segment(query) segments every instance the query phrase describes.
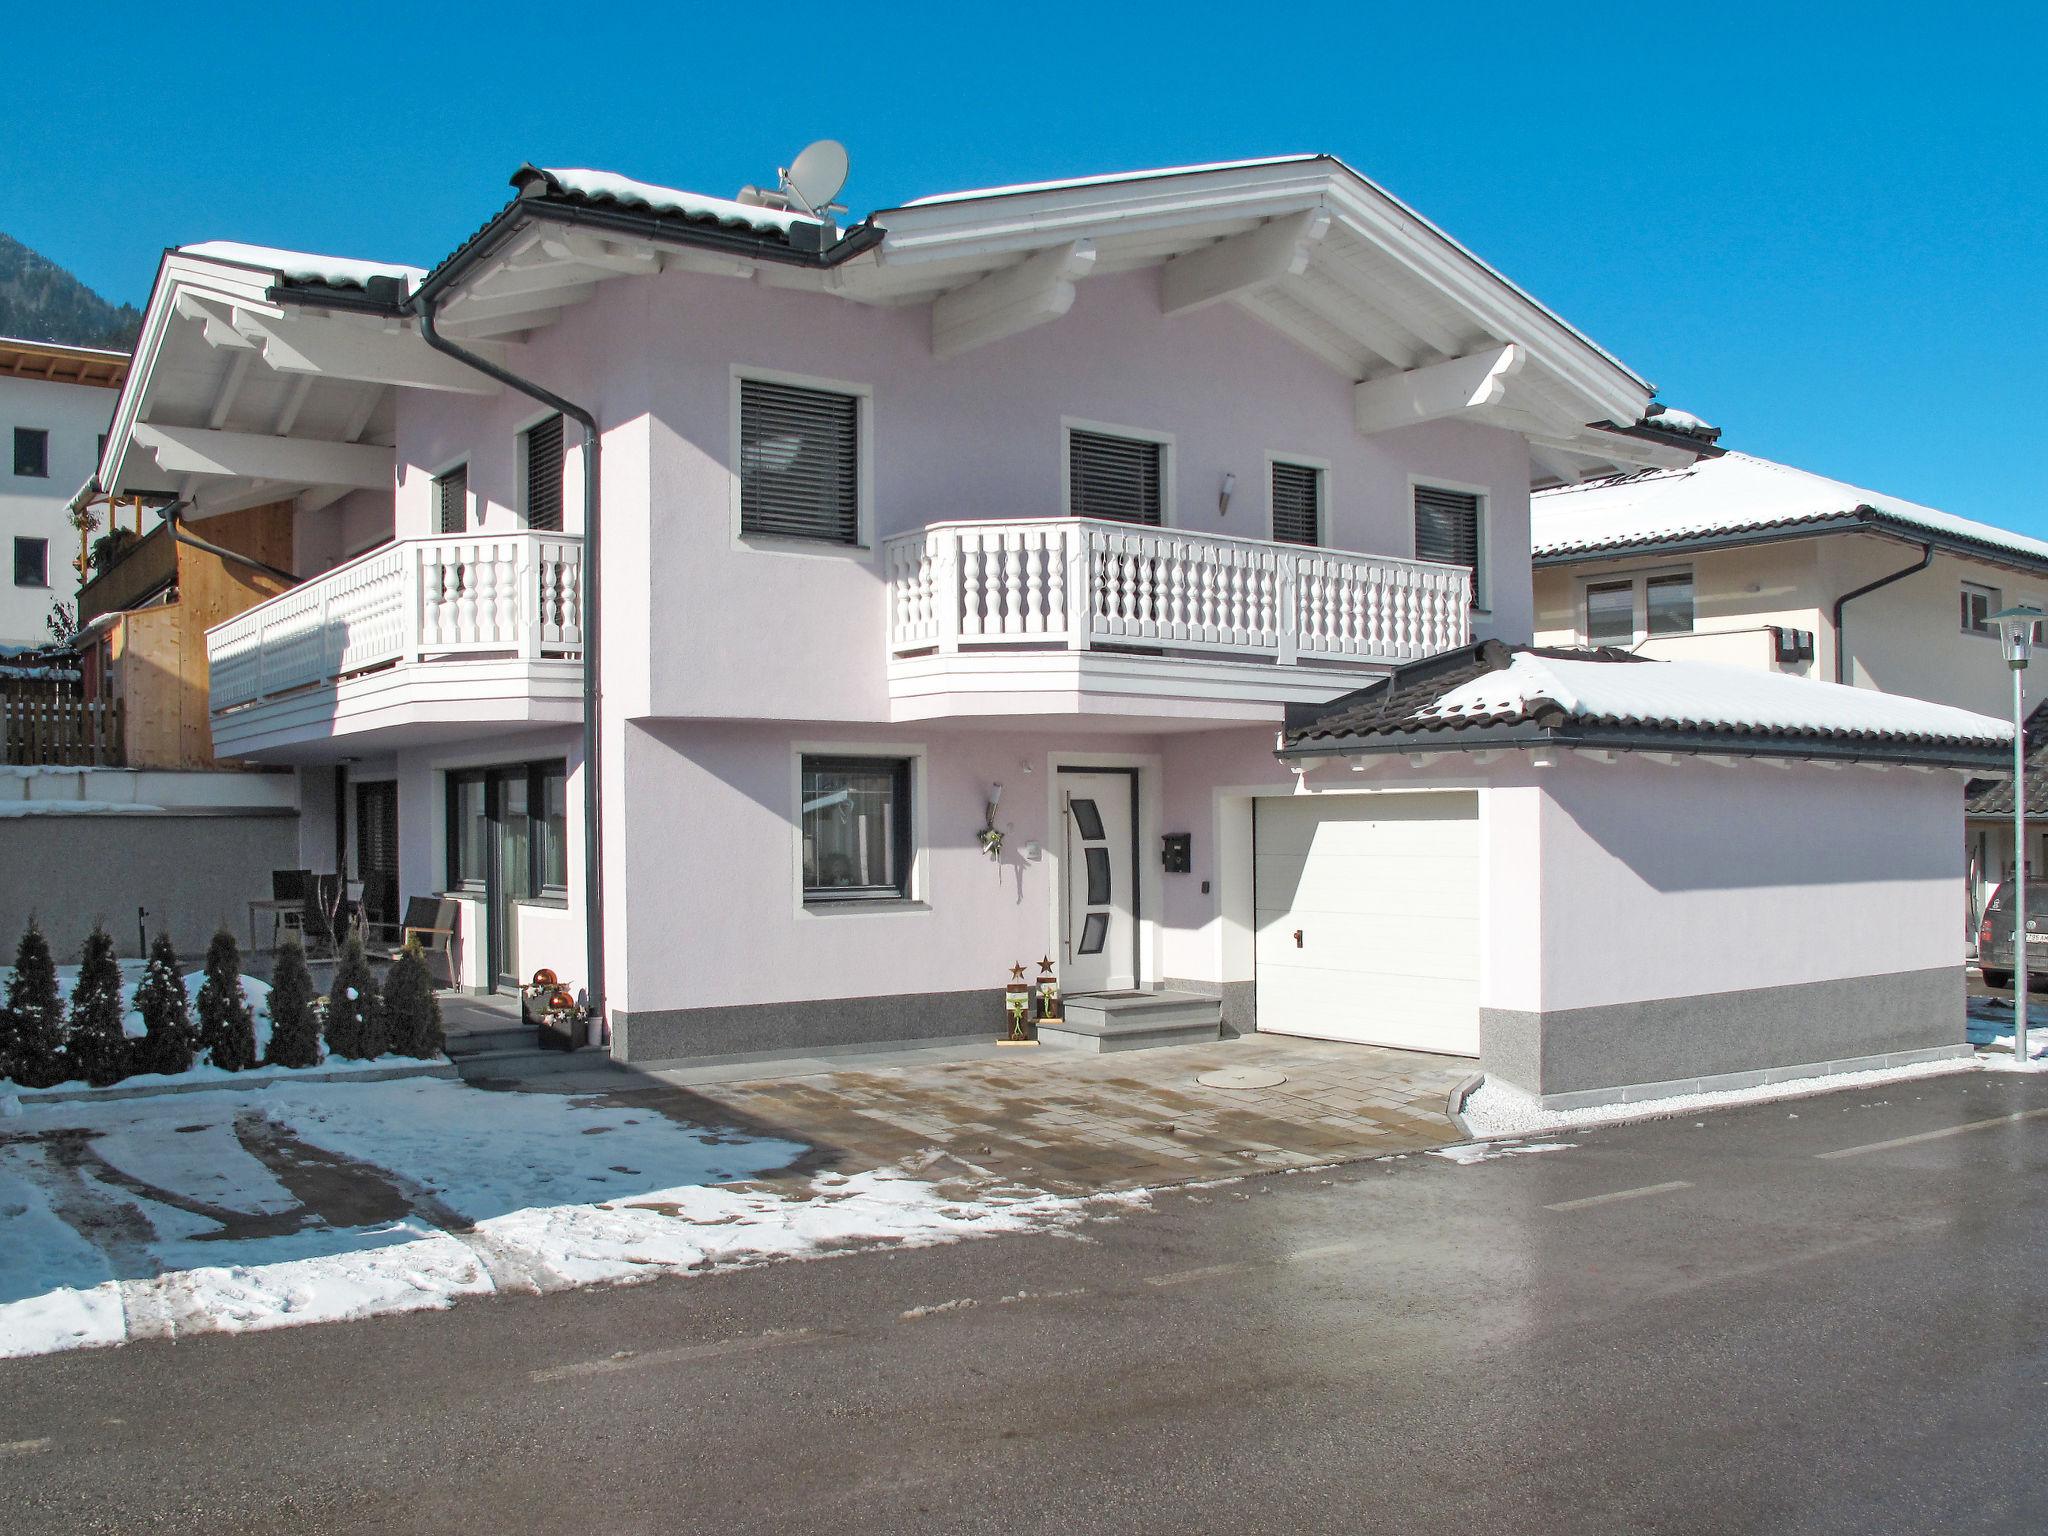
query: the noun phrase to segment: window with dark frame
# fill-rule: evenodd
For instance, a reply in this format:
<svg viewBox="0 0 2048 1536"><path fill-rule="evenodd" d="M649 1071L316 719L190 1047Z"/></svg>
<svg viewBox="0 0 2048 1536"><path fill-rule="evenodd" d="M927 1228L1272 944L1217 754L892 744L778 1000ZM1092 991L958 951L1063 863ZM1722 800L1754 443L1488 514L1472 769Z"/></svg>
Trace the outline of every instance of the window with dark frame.
<svg viewBox="0 0 2048 1536"><path fill-rule="evenodd" d="M1321 544L1323 471L1313 466L1273 461L1271 481L1272 535L1275 541L1310 546Z"/></svg>
<svg viewBox="0 0 2048 1536"><path fill-rule="evenodd" d="M1997 631L1991 616L2002 608L2000 589L1967 582L1961 585L1961 630L1966 633L1990 636Z"/></svg>
<svg viewBox="0 0 2048 1536"><path fill-rule="evenodd" d="M1069 512L1074 516L1158 527L1163 521L1164 443L1074 428L1069 430Z"/></svg>
<svg viewBox="0 0 2048 1536"><path fill-rule="evenodd" d="M467 469L466 463L437 476L433 481L438 532L442 534L454 534L466 531L468 524L468 504Z"/></svg>
<svg viewBox="0 0 2048 1536"><path fill-rule="evenodd" d="M528 836L510 841L525 848L527 869L500 872L516 892L530 892L545 900L564 900L568 885L566 765L561 759L450 771L447 778L447 883L450 890L482 891L487 887L499 823L509 815L526 820Z"/></svg>
<svg viewBox="0 0 2048 1536"><path fill-rule="evenodd" d="M1633 581L1588 583L1585 589L1585 633L1587 644L1596 646L1633 645L1635 638L1635 602Z"/></svg>
<svg viewBox="0 0 2048 1536"><path fill-rule="evenodd" d="M1648 577L1645 583L1646 634L1650 636L1691 633L1694 628L1694 580L1691 571Z"/></svg>
<svg viewBox="0 0 2048 1536"><path fill-rule="evenodd" d="M13 584L18 587L48 588L48 539L39 537L15 536L13 543Z"/></svg>
<svg viewBox="0 0 2048 1536"><path fill-rule="evenodd" d="M911 841L911 764L908 759L805 756L800 766L802 855L804 901L905 899L910 895Z"/></svg>
<svg viewBox="0 0 2048 1536"><path fill-rule="evenodd" d="M523 432L524 502L525 525L530 529L559 532L563 526L563 494L565 457L563 417L557 414Z"/></svg>
<svg viewBox="0 0 2048 1536"><path fill-rule="evenodd" d="M49 474L49 432L44 429L16 427L13 433L13 472L15 476L27 478L47 478Z"/></svg>
<svg viewBox="0 0 2048 1536"><path fill-rule="evenodd" d="M860 398L851 394L744 377L740 383L740 521L742 534L859 546Z"/></svg>
<svg viewBox="0 0 2048 1536"><path fill-rule="evenodd" d="M1464 567L1472 573L1472 601L1476 606L1483 601L1481 562L1481 524L1482 498L1477 494L1418 484L1414 489L1415 558Z"/></svg>

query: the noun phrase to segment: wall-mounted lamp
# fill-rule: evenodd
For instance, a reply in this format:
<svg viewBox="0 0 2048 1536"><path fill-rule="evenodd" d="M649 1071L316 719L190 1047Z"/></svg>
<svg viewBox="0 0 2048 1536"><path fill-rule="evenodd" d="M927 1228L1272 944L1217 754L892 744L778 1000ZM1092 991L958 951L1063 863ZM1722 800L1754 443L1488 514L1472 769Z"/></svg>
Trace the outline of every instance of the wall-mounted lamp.
<svg viewBox="0 0 2048 1536"><path fill-rule="evenodd" d="M990 785L987 794L984 829L978 834L978 841L983 851L993 860L1000 860L1003 843L1003 834L996 824L996 815L1003 793L1003 786L999 781Z"/></svg>
<svg viewBox="0 0 2048 1536"><path fill-rule="evenodd" d="M1233 473L1226 472L1222 478L1219 496L1219 515L1227 515L1235 489L1235 477Z"/></svg>

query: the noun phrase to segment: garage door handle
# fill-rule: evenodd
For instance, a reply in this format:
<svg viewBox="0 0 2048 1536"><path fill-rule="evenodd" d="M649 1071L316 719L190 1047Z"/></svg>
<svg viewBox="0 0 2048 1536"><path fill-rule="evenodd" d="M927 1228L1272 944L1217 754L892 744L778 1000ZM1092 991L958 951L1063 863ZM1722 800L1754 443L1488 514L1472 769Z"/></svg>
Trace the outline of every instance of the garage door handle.
<svg viewBox="0 0 2048 1536"><path fill-rule="evenodd" d="M1300 928L1293 931L1293 940L1298 950L1303 947L1303 932Z"/></svg>

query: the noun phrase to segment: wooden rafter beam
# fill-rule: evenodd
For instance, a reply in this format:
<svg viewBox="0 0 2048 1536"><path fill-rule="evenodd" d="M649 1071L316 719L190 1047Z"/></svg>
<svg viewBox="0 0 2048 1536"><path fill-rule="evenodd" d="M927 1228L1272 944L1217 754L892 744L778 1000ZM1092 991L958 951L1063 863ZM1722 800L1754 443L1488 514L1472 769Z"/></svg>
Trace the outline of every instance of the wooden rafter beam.
<svg viewBox="0 0 2048 1536"><path fill-rule="evenodd" d="M1074 303L1077 282L1093 270L1098 255L1093 241L1081 240L1040 251L1014 266L1002 269L935 301L932 311L932 351L941 361L1063 316Z"/></svg>
<svg viewBox="0 0 2048 1536"><path fill-rule="evenodd" d="M1461 415L1502 402L1506 395L1506 380L1522 368L1523 356L1520 348L1510 343L1481 352L1354 385L1354 410L1358 431L1367 434Z"/></svg>
<svg viewBox="0 0 2048 1536"><path fill-rule="evenodd" d="M1199 309L1306 271L1314 250L1330 228L1331 215L1321 206L1272 220L1253 229L1167 261L1162 276L1162 309L1168 315Z"/></svg>
<svg viewBox="0 0 2048 1536"><path fill-rule="evenodd" d="M134 440L152 453L161 469L172 474L371 489L389 488L395 481L395 450L388 447L205 429L139 424L133 430Z"/></svg>
<svg viewBox="0 0 2048 1536"><path fill-rule="evenodd" d="M273 319L236 308L234 318L235 331L261 347L265 363L276 372L315 374L350 380L489 397L500 392L499 385L465 365L431 349L410 331L386 331L371 323L353 323L338 317L315 319Z"/></svg>

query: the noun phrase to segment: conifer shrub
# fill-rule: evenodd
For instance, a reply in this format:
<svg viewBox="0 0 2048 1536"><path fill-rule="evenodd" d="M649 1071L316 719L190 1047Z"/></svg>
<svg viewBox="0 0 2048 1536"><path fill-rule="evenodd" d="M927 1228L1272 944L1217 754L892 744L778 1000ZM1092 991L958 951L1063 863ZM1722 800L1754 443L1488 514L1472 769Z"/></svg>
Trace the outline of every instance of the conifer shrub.
<svg viewBox="0 0 2048 1536"><path fill-rule="evenodd" d="M242 1071L257 1064L253 1016L241 988L241 966L238 946L231 932L224 928L217 932L209 947L205 963L204 976L197 998L199 1044L213 1066L229 1071Z"/></svg>
<svg viewBox="0 0 2048 1536"><path fill-rule="evenodd" d="M271 1033L266 1060L272 1065L296 1068L317 1066L319 1062L319 1024L314 1007L313 981L300 943L286 938L276 950L270 998Z"/></svg>
<svg viewBox="0 0 2048 1536"><path fill-rule="evenodd" d="M360 937L352 933L344 943L330 990L326 1022L326 1038L330 1054L350 1059L369 1059L384 1054L389 1047L381 997Z"/></svg>
<svg viewBox="0 0 2048 1536"><path fill-rule="evenodd" d="M424 1060L441 1055L445 1045L445 1034L432 975L417 939L408 942L390 966L384 981L383 1000L391 1051Z"/></svg>
<svg viewBox="0 0 2048 1536"><path fill-rule="evenodd" d="M191 1018L190 1001L169 934L161 932L151 944L146 969L133 997L146 1029L143 1038L131 1043L131 1071L175 1075L193 1067L199 1038Z"/></svg>
<svg viewBox="0 0 2048 1536"><path fill-rule="evenodd" d="M112 939L97 921L82 946L80 971L70 999L66 1052L72 1074L95 1086L109 1086L122 1080L130 1070L130 1053L123 1026L124 1002L121 974Z"/></svg>
<svg viewBox="0 0 2048 1536"><path fill-rule="evenodd" d="M50 949L33 918L20 940L8 982L4 1008L0 1010L0 1069L22 1087L49 1087L65 1080L70 1072L63 1053L66 1039L65 1015Z"/></svg>

